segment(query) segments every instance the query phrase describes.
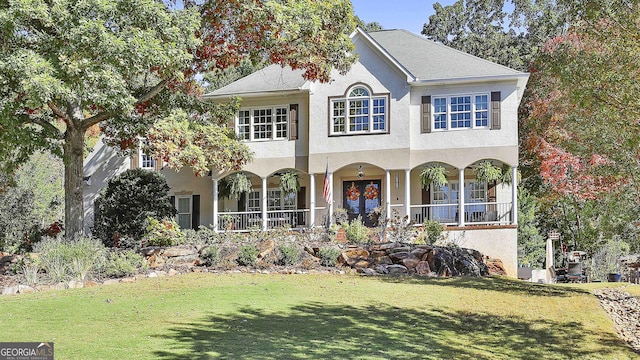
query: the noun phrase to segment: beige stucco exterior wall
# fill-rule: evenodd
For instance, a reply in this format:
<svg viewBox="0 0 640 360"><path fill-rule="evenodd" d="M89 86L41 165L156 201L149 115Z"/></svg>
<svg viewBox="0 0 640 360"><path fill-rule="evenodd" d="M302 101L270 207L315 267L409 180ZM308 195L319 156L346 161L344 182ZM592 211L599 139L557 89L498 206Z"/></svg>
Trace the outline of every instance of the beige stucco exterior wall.
<svg viewBox="0 0 640 360"><path fill-rule="evenodd" d="M517 277L517 228L490 228L487 229L450 230L445 232L446 237L446 241L452 242L461 247L474 249L491 258L497 258L502 261L508 276L513 277Z"/></svg>

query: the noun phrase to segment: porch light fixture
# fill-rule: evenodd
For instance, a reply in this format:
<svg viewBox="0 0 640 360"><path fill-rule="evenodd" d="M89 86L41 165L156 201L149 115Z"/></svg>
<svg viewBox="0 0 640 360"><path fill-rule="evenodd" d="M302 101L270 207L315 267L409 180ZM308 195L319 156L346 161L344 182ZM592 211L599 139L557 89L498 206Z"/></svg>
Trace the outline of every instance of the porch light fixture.
<svg viewBox="0 0 640 360"><path fill-rule="evenodd" d="M398 189L399 187L399 177L396 173L395 178L395 188Z"/></svg>
<svg viewBox="0 0 640 360"><path fill-rule="evenodd" d="M364 169L363 165L359 165L358 170L358 175L357 175L359 179L365 178L364 177Z"/></svg>

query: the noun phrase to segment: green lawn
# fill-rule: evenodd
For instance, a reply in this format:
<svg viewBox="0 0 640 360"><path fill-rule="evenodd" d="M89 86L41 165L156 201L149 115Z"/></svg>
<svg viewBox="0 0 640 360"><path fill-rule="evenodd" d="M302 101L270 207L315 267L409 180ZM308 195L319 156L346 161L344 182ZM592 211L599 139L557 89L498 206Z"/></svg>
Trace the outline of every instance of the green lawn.
<svg viewBox="0 0 640 360"><path fill-rule="evenodd" d="M0 297L0 341L54 341L56 360L67 359L415 359L419 358L492 359L580 359L591 358L624 359L637 357L614 334L612 324L589 291L595 286L541 286L500 278L419 279L415 278L368 278L346 275L330 275L191 274L169 278L146 279L131 283L81 289Z"/></svg>

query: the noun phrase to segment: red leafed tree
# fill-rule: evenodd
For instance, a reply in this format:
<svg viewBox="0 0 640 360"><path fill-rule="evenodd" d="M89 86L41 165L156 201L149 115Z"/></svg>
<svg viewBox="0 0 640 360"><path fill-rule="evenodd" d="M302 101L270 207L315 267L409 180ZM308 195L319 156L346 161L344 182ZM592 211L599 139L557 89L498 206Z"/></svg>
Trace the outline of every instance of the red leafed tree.
<svg viewBox="0 0 640 360"><path fill-rule="evenodd" d="M634 39L640 31L640 4L623 1L588 1L584 8L576 7L574 24L565 35L549 40L537 60L531 66L531 76L521 124L522 149L524 157L535 164L545 182L556 192L565 195L574 195L580 199L594 199L618 189L633 190L640 200L637 181L640 167L640 65L640 45Z"/></svg>

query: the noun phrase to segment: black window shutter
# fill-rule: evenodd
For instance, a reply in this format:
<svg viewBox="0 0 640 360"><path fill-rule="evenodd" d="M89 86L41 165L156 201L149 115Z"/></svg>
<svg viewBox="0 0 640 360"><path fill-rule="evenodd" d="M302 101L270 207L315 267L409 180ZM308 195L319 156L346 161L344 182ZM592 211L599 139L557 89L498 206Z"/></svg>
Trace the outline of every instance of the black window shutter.
<svg viewBox="0 0 640 360"><path fill-rule="evenodd" d="M177 210L176 206L175 197L176 196L170 196L170 202L171 204L174 208L175 209Z"/></svg>
<svg viewBox="0 0 640 360"><path fill-rule="evenodd" d="M496 130L501 128L501 92L491 92L491 129L496 129Z"/></svg>
<svg viewBox="0 0 640 360"><path fill-rule="evenodd" d="M431 96L422 96L422 110L421 133L431 133Z"/></svg>
<svg viewBox="0 0 640 360"><path fill-rule="evenodd" d="M290 121L289 132L290 130L289 139L292 140L297 140L298 136L298 104L291 104L290 106L289 113Z"/></svg>
<svg viewBox="0 0 640 360"><path fill-rule="evenodd" d="M199 221L200 213L200 195L193 195L192 198L192 229L198 229L199 225L200 225Z"/></svg>

